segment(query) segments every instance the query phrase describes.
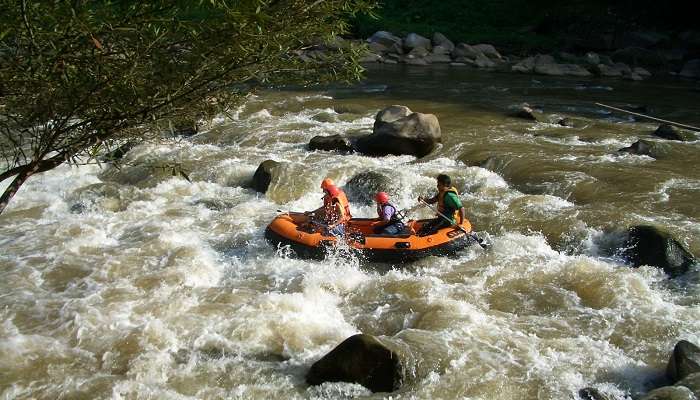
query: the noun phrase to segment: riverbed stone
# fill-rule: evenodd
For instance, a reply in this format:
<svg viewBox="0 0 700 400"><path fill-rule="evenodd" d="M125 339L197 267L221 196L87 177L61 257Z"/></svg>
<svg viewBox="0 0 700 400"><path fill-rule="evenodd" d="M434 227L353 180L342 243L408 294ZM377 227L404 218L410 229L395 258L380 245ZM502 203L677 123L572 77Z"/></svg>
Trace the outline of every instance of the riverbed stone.
<svg viewBox="0 0 700 400"><path fill-rule="evenodd" d="M359 138L356 142L356 148L361 153L374 156L381 156L390 154L397 155L407 154L422 157L430 153L442 139L439 123L435 115L412 112L408 107L395 105L380 111L376 116L372 134Z"/></svg>
<svg viewBox="0 0 700 400"><path fill-rule="evenodd" d="M684 386L690 389L696 396L696 397L700 398L700 372L696 372L688 375L681 380L677 382L675 386Z"/></svg>
<svg viewBox="0 0 700 400"><path fill-rule="evenodd" d="M534 71L539 74L547 75L560 76L566 75L575 76L586 77L591 75L591 73L583 67L576 64L557 64L551 56L541 56L536 59Z"/></svg>
<svg viewBox="0 0 700 400"><path fill-rule="evenodd" d="M646 155L655 158L653 154L653 150L654 146L653 142L648 141L644 140L638 140L632 144L628 147L622 148L617 151L621 153L626 153L638 155Z"/></svg>
<svg viewBox="0 0 700 400"><path fill-rule="evenodd" d="M318 385L325 382L348 382L361 384L374 392L390 392L399 388L403 379L401 364L398 355L386 347L376 338L370 335L358 334L348 338L319 360L312 365L306 377L307 384Z"/></svg>
<svg viewBox="0 0 700 400"><path fill-rule="evenodd" d="M685 63L682 69L679 74L681 76L687 78L700 79L700 59L694 59Z"/></svg>
<svg viewBox="0 0 700 400"><path fill-rule="evenodd" d="M666 386L664 387L658 388L651 391L645 395L640 398L640 400L698 400L689 388L682 386Z"/></svg>
<svg viewBox="0 0 700 400"><path fill-rule="evenodd" d="M363 171L353 176L346 184L344 188L349 201L366 205L371 205L374 201L374 197L377 192L382 191L392 194L398 192L396 185L389 176L377 171Z"/></svg>
<svg viewBox="0 0 700 400"><path fill-rule="evenodd" d="M445 46L441 45L437 45L432 48L432 53L435 54L445 55L449 56L450 55L452 50L449 48Z"/></svg>
<svg viewBox="0 0 700 400"><path fill-rule="evenodd" d="M533 72L535 65L535 57L527 57L516 64L512 66L512 70L516 72L526 73L530 73Z"/></svg>
<svg viewBox="0 0 700 400"><path fill-rule="evenodd" d="M119 146L115 149L111 151L100 157L100 161L105 162L111 162L121 160L129 151L135 147L138 143L134 141L129 141Z"/></svg>
<svg viewBox="0 0 700 400"><path fill-rule="evenodd" d="M694 344L685 340L681 340L676 344L674 348L666 370L666 376L670 381L675 383L687 377L692 374L700 373L700 348Z"/></svg>
<svg viewBox="0 0 700 400"><path fill-rule="evenodd" d="M404 47L408 52L418 47L422 47L428 50L432 49L432 45L430 39L424 37L415 33L409 33L405 38L403 42Z"/></svg>
<svg viewBox="0 0 700 400"><path fill-rule="evenodd" d="M316 136L311 139L309 143L309 149L312 150L333 151L344 152L352 152L353 148L350 140L343 136L336 134L337 135L323 136Z"/></svg>
<svg viewBox="0 0 700 400"><path fill-rule="evenodd" d="M557 122L558 125L566 127L574 127L575 125L574 120L570 118L566 117L559 119Z"/></svg>
<svg viewBox="0 0 700 400"><path fill-rule="evenodd" d="M696 262L694 256L669 234L655 227L643 225L631 227L628 231L628 235L623 252L627 259L631 262L633 267L637 267L643 265L655 266L661 268L669 275L673 277L683 274Z"/></svg>
<svg viewBox="0 0 700 400"><path fill-rule="evenodd" d="M510 116L517 118L526 120L531 121L538 121L538 116L542 114L541 110L535 108L526 103L521 105L513 106L511 108Z"/></svg>
<svg viewBox="0 0 700 400"><path fill-rule="evenodd" d="M584 62L585 62L590 65L597 65L601 63L601 58L597 53L593 52L589 52L585 54L583 58Z"/></svg>
<svg viewBox="0 0 700 400"><path fill-rule="evenodd" d="M412 58L410 57L416 58L420 58L425 57L430 54L429 50L423 47L416 47L409 52L407 57Z"/></svg>
<svg viewBox="0 0 700 400"><path fill-rule="evenodd" d="M253 189L264 194L267 190L272 180L274 175L279 167L280 163L273 160L264 160L259 166L255 172L253 177L252 184Z"/></svg>
<svg viewBox="0 0 700 400"><path fill-rule="evenodd" d="M472 60L476 58L482 52L465 43L458 43L452 53L455 58L460 57L464 57Z"/></svg>
<svg viewBox="0 0 700 400"><path fill-rule="evenodd" d="M498 60L502 60L503 58L500 53L496 50L494 46L490 44L478 44L473 46L474 49L487 57L491 59Z"/></svg>
<svg viewBox="0 0 700 400"><path fill-rule="evenodd" d="M608 395L595 388L589 387L579 390L579 397L583 400L612 400L615 398Z"/></svg>
<svg viewBox="0 0 700 400"><path fill-rule="evenodd" d="M435 33L432 38L432 40L434 47L440 46L441 47L451 52L454 50L455 46L453 42L446 37L446 36L439 32L435 32Z"/></svg>
<svg viewBox="0 0 700 400"><path fill-rule="evenodd" d="M489 58L485 55L483 54L479 54L474 61L477 67L482 68L492 68L496 67L496 63Z"/></svg>
<svg viewBox="0 0 700 400"><path fill-rule="evenodd" d="M376 50L383 52L392 53L403 54L403 42L401 38L392 34L392 33L385 31L377 31L369 38L367 40L371 49Z"/></svg>
<svg viewBox="0 0 700 400"><path fill-rule="evenodd" d="M380 62L382 57L381 56L381 55L370 52L366 52L359 60L360 63L373 63Z"/></svg>
<svg viewBox="0 0 700 400"><path fill-rule="evenodd" d="M663 56L655 51L639 47L628 47L626 48L615 51L612 55L613 60L635 66L659 67L663 67L666 62Z"/></svg>
<svg viewBox="0 0 700 400"><path fill-rule="evenodd" d="M411 65L425 66L430 65L430 61L429 63L425 58L406 58L404 61L406 64Z"/></svg>
<svg viewBox="0 0 700 400"><path fill-rule="evenodd" d="M686 132L672 125L668 124L662 124L654 131L653 135L666 139L670 140L681 141L690 141L696 139L692 133Z"/></svg>
<svg viewBox="0 0 700 400"><path fill-rule="evenodd" d="M615 67L604 64L600 64L596 65L593 69L597 75L609 77L621 77L624 73Z"/></svg>
<svg viewBox="0 0 700 400"><path fill-rule="evenodd" d="M196 135L199 131L201 123L197 121L191 120L181 121L176 124L173 128L172 132L174 136L190 137Z"/></svg>
<svg viewBox="0 0 700 400"><path fill-rule="evenodd" d="M632 73L646 78L652 76L652 75L649 71L644 68L640 67L636 67L632 69Z"/></svg>
<svg viewBox="0 0 700 400"><path fill-rule="evenodd" d="M452 62L452 60L450 56L446 54L431 54L427 56L426 55L425 59L430 62L433 63L448 63Z"/></svg>

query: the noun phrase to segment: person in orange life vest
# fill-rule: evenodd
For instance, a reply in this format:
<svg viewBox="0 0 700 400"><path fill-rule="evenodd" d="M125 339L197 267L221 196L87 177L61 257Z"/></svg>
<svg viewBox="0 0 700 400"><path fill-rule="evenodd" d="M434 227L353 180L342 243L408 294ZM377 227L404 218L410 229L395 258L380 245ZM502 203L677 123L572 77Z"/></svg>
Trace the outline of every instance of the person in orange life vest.
<svg viewBox="0 0 700 400"><path fill-rule="evenodd" d="M306 212L307 215L311 214L319 221L324 224L324 233L336 236L340 236L344 235L345 229L345 225L352 217L350 212L349 203L344 192L336 186L330 178L325 178L321 184L321 188L324 192L323 205L312 212Z"/></svg>
<svg viewBox="0 0 700 400"><path fill-rule="evenodd" d="M442 174L437 176L437 186L438 192L434 197L427 199L419 196L418 201L424 201L430 204L438 203L438 211L448 218L447 219L439 215L435 218L425 223L417 233L422 236L435 233L440 229L456 225L459 217L459 224L466 219L466 215L465 210L459 198L456 188L451 186L451 178L447 175Z"/></svg>
<svg viewBox="0 0 700 400"><path fill-rule="evenodd" d="M379 192L374 196L377 203L377 211L379 222L374 225L373 229L375 234L395 235L403 231L405 226L399 217L397 208L389 202L389 197L387 193L383 192Z"/></svg>

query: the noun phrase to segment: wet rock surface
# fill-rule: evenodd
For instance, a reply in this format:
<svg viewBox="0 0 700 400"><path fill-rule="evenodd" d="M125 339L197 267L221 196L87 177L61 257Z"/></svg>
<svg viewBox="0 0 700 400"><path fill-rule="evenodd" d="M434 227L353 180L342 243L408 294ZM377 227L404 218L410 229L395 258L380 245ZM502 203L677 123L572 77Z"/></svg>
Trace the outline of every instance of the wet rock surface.
<svg viewBox="0 0 700 400"><path fill-rule="evenodd" d="M390 392L399 388L402 381L402 373L401 364L397 354L386 347L372 335L358 334L348 338L319 360L312 365L306 377L307 384L318 385L325 382L345 382L358 383L368 388L374 392Z"/></svg>

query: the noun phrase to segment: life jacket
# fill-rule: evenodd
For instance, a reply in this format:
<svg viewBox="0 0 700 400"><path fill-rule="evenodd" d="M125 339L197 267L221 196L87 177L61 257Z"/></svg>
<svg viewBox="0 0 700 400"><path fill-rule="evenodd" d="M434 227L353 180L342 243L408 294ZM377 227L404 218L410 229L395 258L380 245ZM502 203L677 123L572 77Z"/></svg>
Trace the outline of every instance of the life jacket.
<svg viewBox="0 0 700 400"><path fill-rule="evenodd" d="M324 207L328 222L331 220L330 216L335 216L336 210L335 203L338 202L341 206L341 214L338 219L338 223L343 224L350 220L352 216L350 212L350 208L349 203L345 194L342 190L338 189L334 196L329 193L323 197Z"/></svg>
<svg viewBox="0 0 700 400"><path fill-rule="evenodd" d="M438 211L448 217L450 217L456 222L459 218L459 213L457 209L454 209L445 205L444 198L446 193L451 192L458 196L457 188L451 187L443 191L438 193Z"/></svg>
<svg viewBox="0 0 700 400"><path fill-rule="evenodd" d="M383 214L384 207L391 207L393 210L392 214L390 218L390 224L394 224L398 222L403 222L396 207L390 203L386 203L377 206L377 213L379 218L383 218Z"/></svg>

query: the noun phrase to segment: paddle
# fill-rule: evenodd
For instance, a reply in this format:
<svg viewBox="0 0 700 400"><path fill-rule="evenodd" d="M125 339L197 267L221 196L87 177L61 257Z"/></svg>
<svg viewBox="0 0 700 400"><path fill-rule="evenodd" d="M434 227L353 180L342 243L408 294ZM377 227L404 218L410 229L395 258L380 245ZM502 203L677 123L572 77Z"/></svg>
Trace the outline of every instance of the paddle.
<svg viewBox="0 0 700 400"><path fill-rule="evenodd" d="M452 227L455 227L463 232L478 243L483 249L488 249L490 245L488 243L484 243L483 239L479 238L475 232L469 232L458 224L453 224ZM451 219L446 216L442 213L435 207L428 203L423 199L419 199L423 204L427 206L438 215L447 221L451 223Z"/></svg>

